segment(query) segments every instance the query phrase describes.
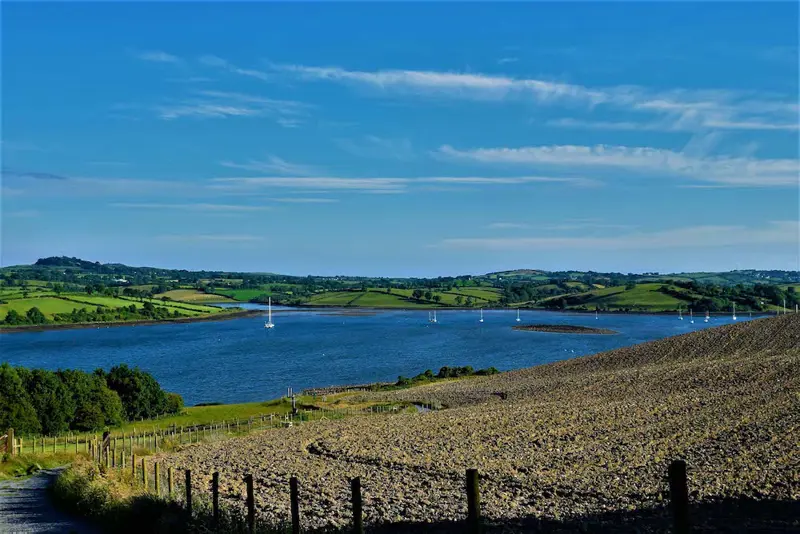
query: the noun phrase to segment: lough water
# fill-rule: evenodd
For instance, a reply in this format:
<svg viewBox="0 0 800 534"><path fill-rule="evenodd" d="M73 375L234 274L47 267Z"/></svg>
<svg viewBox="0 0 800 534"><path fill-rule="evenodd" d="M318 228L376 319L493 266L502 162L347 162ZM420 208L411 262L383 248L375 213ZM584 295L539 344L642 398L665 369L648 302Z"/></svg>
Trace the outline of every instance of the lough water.
<svg viewBox="0 0 800 534"><path fill-rule="evenodd" d="M203 402L237 402L258 401L278 397L290 386L297 391L307 387L397 380L398 375L412 376L427 369L437 370L442 366L471 365L476 369L494 366L501 370L521 368L616 348L732 322L730 317L715 317L707 324L700 318L690 325L688 317L680 322L676 316L610 315L571 314L539 311L523 311L521 324L546 323L608 328L621 333L617 335L554 334L511 330L517 315L512 311L485 311L482 325L477 311L437 311L438 324L428 324L428 311L382 311L367 315L353 315L332 310L273 310L274 330L263 329L265 317L251 317L215 322L118 327L9 334L0 335L0 360L21 366L47 368L107 369L120 363L138 366L152 373L165 389L182 394L187 405Z"/></svg>

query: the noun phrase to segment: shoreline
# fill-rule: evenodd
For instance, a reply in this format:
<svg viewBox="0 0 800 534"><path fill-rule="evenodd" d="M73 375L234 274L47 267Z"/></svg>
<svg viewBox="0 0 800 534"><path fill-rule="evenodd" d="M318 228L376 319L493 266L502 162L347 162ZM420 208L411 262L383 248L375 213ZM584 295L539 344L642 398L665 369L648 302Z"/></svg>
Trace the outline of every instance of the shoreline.
<svg viewBox="0 0 800 534"><path fill-rule="evenodd" d="M220 312L210 315L157 320L146 320L78 323L74 323L31 325L20 325L5 327L0 327L0 335L18 333L52 331L57 330L94 329L129 326L148 326L166 324L204 322L228 320L265 314L263 310L242 310L234 312Z"/></svg>

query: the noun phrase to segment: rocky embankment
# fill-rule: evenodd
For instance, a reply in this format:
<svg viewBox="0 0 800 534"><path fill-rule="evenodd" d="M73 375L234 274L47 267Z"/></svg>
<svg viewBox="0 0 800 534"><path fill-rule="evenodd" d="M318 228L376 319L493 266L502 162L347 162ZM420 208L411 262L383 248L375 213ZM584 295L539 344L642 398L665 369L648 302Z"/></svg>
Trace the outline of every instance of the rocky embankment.
<svg viewBox="0 0 800 534"><path fill-rule="evenodd" d="M451 408L427 413L368 417L314 423L221 442L196 445L162 459L168 465L192 469L198 479L196 492L206 488L212 472L220 470L223 500L231 507L244 508L243 474L252 473L256 479L258 516L270 522L286 521L289 516L289 476L296 475L300 481L301 511L304 528L344 525L350 520L349 479L358 475L362 480L366 521L370 525L408 521L407 532L421 531L421 524L465 518L464 472L468 467L480 469L483 513L494 527L508 533L528 529L663 532L672 523L663 505L668 494L664 478L669 461L681 457L688 462L693 522L698 529L731 527L796 532L800 492L800 316L788 315L710 329L590 356L503 374L380 393L363 393L364 398L411 402L437 401ZM442 531L448 523L437 523L430 528Z"/></svg>

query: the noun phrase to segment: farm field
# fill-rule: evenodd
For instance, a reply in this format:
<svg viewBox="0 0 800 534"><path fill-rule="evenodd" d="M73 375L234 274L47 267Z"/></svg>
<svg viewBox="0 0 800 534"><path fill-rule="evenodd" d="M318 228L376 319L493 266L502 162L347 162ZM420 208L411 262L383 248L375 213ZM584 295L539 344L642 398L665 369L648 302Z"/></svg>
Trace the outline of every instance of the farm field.
<svg viewBox="0 0 800 534"><path fill-rule="evenodd" d="M190 303L208 303L231 302L235 299L232 298L203 292L195 289L178 289L174 290L171 290L164 293L157 294L153 297L160 300L163 297L167 297L175 301Z"/></svg>
<svg viewBox="0 0 800 534"><path fill-rule="evenodd" d="M603 520L624 519L628 531L665 532L672 520L664 505L667 466L672 459L685 458L690 470L693 524L703 532L734 524L743 530L788 531L797 523L777 504L800 500L800 467L795 460L800 414L795 393L800 386L800 317L792 314L719 327L576 359L496 375L380 393L361 393L360 398L374 402L434 402L447 408L426 413L316 422L213 443L203 443L157 458L163 467L189 468L201 479L219 470L223 503L244 513L242 474L251 473L258 482L255 499L258 517L272 523L288 520L288 477L297 476L301 487L303 528L347 525L350 520L349 479L360 476L365 495L364 508L366 524L407 521L397 532L418 532L422 523L461 519L465 516L464 471L471 467L480 471L482 514L502 532L531 531L541 520L566 532L584 530L603 532ZM722 499L732 499L730 506L719 506Z"/></svg>
<svg viewBox="0 0 800 534"><path fill-rule="evenodd" d="M354 292L344 291L342 292L328 292L313 296L304 304L319 306L345 306L363 294L362 292Z"/></svg>
<svg viewBox="0 0 800 534"><path fill-rule="evenodd" d="M262 295L269 295L271 292L265 289L215 289L215 293L242 302L247 302Z"/></svg>
<svg viewBox="0 0 800 534"><path fill-rule="evenodd" d="M41 297L37 298L17 299L10 300L7 304L0 304L0 317L5 317L9 310L14 310L18 313L23 315L30 309L34 307L38 307L48 319L52 319L54 314L61 313L69 313L74 309L95 307L90 305L82 304L53 297Z"/></svg>
<svg viewBox="0 0 800 534"><path fill-rule="evenodd" d="M362 292L360 296L351 303L354 305L364 307L394 307L403 308L426 307L431 307L431 304L422 304L412 300L408 300L398 295L381 292L370 291L366 292Z"/></svg>

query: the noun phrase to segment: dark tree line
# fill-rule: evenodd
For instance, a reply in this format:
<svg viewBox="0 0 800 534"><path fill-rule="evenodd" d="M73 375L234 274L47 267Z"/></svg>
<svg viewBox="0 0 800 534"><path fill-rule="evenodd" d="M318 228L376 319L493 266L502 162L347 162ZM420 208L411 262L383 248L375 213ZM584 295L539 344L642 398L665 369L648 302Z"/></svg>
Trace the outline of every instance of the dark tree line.
<svg viewBox="0 0 800 534"><path fill-rule="evenodd" d="M177 394L165 392L150 374L139 369L122 365L114 367L107 373L100 369L91 373L75 370L64 370L52 371L11 366L4 362L0 367L0 429L13 428L20 433L53 435L71 430L78 431L93 431L141 418L148 418L164 414L179 413L183 406L182 398Z"/></svg>

